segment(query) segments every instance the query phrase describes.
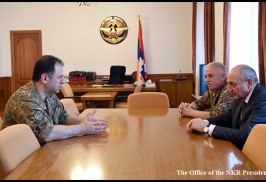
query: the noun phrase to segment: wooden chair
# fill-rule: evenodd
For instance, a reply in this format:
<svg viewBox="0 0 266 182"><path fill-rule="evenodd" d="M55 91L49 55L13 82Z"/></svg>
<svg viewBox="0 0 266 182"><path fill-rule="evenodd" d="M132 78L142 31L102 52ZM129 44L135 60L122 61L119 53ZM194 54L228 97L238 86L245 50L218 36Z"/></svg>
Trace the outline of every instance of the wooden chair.
<svg viewBox="0 0 266 182"><path fill-rule="evenodd" d="M0 178L2 179L7 175L34 152L41 147L40 146L40 145L30 126L29 126L25 124L17 124L15 125L9 126L0 131Z"/></svg>
<svg viewBox="0 0 266 182"><path fill-rule="evenodd" d="M127 99L128 96L129 95L125 96L120 96L116 97L116 99L114 105L115 108L127 108L127 102L118 102L120 98L126 97ZM136 87L134 91L134 93L140 93L142 88L142 84L143 83L139 82Z"/></svg>
<svg viewBox="0 0 266 182"><path fill-rule="evenodd" d="M246 141L242 150L242 151L255 165L255 166L264 171L266 171L266 157L265 153L266 149L266 142L265 144L266 136L266 124L256 124L252 129Z"/></svg>
<svg viewBox="0 0 266 182"><path fill-rule="evenodd" d="M63 85L62 83L62 87L61 90L64 97L64 98L68 99L66 98L71 98L75 103L77 108L78 108L79 111L82 111L83 109L83 104L84 103L75 101L75 98L80 98L80 96L74 96L74 94L72 90L72 89L68 83L64 83Z"/></svg>
<svg viewBox="0 0 266 182"><path fill-rule="evenodd" d="M142 92L138 93L130 94L128 98L128 108L169 108L169 100L167 94L160 92Z"/></svg>
<svg viewBox="0 0 266 182"><path fill-rule="evenodd" d="M72 99L61 99L60 101L63 105L65 109L67 112L77 116L80 114L78 109L75 103Z"/></svg>

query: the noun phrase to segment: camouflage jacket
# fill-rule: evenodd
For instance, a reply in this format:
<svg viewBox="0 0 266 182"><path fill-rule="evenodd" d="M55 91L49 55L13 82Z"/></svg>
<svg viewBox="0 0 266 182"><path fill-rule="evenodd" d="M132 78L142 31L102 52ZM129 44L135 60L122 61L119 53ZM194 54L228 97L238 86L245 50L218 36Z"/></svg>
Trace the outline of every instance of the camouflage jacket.
<svg viewBox="0 0 266 182"><path fill-rule="evenodd" d="M52 129L54 125L60 124L64 124L68 115L63 106L55 94L47 96L43 101L36 86L32 80L26 84L20 88L11 96L6 105L5 110L4 117L4 121L2 127L2 129L8 126L16 124L20 124L20 123L29 125L33 131L41 145L44 144L44 139L48 136Z"/></svg>
<svg viewBox="0 0 266 182"><path fill-rule="evenodd" d="M209 90L205 92L205 93L202 98L194 101L198 106L200 111L211 108L211 109L209 112L209 117L213 117L217 116L222 115L224 111L231 108L232 103L233 99L233 94L226 91L227 87L227 83L225 83L223 87L217 92Z"/></svg>

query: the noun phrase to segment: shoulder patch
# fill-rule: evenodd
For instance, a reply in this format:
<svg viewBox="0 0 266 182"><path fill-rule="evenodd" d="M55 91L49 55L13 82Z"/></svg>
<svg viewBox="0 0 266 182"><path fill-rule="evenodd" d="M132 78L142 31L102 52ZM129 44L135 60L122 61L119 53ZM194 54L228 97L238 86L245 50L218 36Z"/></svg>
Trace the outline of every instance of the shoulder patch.
<svg viewBox="0 0 266 182"><path fill-rule="evenodd" d="M44 119L44 115L42 111L38 110L37 109L34 113L34 119L37 121L42 121Z"/></svg>

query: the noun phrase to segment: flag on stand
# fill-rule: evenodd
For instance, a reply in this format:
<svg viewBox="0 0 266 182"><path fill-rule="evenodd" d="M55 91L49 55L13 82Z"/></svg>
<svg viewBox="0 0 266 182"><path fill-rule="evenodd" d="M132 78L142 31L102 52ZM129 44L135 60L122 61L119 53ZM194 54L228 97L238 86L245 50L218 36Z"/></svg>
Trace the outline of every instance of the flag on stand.
<svg viewBox="0 0 266 182"><path fill-rule="evenodd" d="M138 54L137 71L137 80L141 80L145 83L147 79L147 75L145 61L144 49L143 45L142 34L142 29L140 19L139 17L139 24L138 41Z"/></svg>

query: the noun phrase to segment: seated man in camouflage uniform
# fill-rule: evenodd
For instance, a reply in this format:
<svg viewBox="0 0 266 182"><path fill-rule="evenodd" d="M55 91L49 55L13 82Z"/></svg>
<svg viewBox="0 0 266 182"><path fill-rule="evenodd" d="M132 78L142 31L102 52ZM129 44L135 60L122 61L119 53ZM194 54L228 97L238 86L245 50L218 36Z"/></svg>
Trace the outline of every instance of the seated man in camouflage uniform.
<svg viewBox="0 0 266 182"><path fill-rule="evenodd" d="M21 123L29 125L35 134L40 144L42 145L46 142L68 138L80 135L97 134L106 131L109 125L108 125L106 120L98 119L94 118L95 110L93 113L89 113L85 118L73 115L67 113L62 104L54 93L58 93L61 86L65 83L63 71L63 62L59 59L53 56L48 55L46 56L42 56L36 63L34 69L32 80L17 90L9 99L5 107L4 120L2 127L2 129L8 126Z"/></svg>
<svg viewBox="0 0 266 182"><path fill-rule="evenodd" d="M213 62L211 63L210 63L206 66L205 75L207 85L209 89L210 90L206 91L202 98L196 100L190 104L188 103L181 103L178 108L179 108L179 112L184 116L187 116L197 118L197 117L205 119L211 117L218 116L222 115L223 112L231 108L231 104L233 100L233 96L232 93L229 93L225 90L227 90L226 76L226 71L225 67L222 63L218 62ZM203 111L206 109L211 109L208 111Z"/></svg>

